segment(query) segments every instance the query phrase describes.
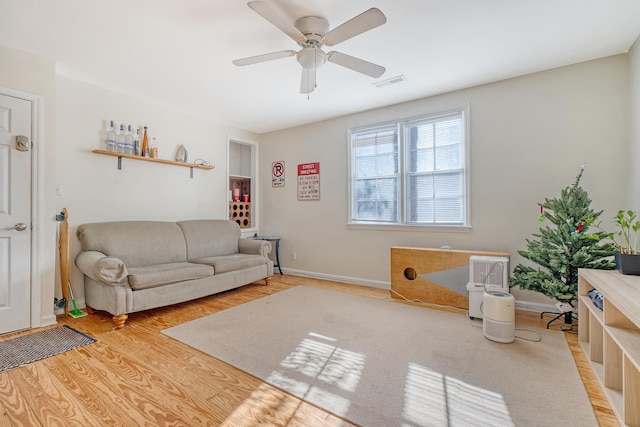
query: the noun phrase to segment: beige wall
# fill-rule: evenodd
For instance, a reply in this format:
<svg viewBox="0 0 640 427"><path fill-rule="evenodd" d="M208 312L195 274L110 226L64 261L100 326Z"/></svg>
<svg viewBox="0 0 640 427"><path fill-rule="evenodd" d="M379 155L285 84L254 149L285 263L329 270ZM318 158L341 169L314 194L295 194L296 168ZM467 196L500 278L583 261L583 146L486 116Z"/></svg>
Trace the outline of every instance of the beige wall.
<svg viewBox="0 0 640 427"><path fill-rule="evenodd" d="M61 295L57 254L55 215L64 208L68 209L71 235L71 280L79 305L84 305L83 277L72 262L80 248L74 233L79 223L133 219L168 220L199 218L226 218L227 211L227 137L247 141L258 141L258 135L218 124L214 119L197 117L117 92L56 75L55 63L15 50L0 46L0 87L41 96L42 112L41 140L38 145L39 201L38 235L40 252L38 258L41 274L34 279L40 295L42 325L54 321L53 298ZM123 170L117 170L117 158L91 153L95 149L103 149L106 121L111 119L118 123L148 125L151 135L157 137L161 158L172 159L178 144L184 144L189 151L189 159L202 158L216 165L211 171L194 170L194 179L189 178L189 169L180 167L123 159ZM56 195L56 187L60 188L60 195Z"/></svg>
<svg viewBox="0 0 640 427"><path fill-rule="evenodd" d="M635 210L640 213L640 113L640 38L638 38L630 51L630 113L630 147L628 159L629 177L628 208Z"/></svg>
<svg viewBox="0 0 640 427"><path fill-rule="evenodd" d="M445 245L458 249L510 251L513 262L522 262L516 251L524 248L524 240L539 229L537 203L548 197L557 196L561 188L572 183L582 162L590 163L582 181L596 209L605 209L604 220L628 201L637 208L640 203L639 189L620 177L633 177L635 183L640 182L640 174L632 165L640 152L639 121L629 121L630 88L633 117L638 116L640 55L637 41L630 55L621 55L313 124L260 135L261 233L282 235L281 258L284 268L316 275L384 287L389 282L389 247L396 246L439 247ZM51 319L53 296L61 293L57 276L54 214L67 207L73 232L81 222L127 219L175 219L226 216L226 138L256 141L258 136L146 101L56 75L54 62L0 46L0 86L40 96L42 106L39 152L39 210L38 229L40 274L34 279L40 291L42 319ZM347 228L347 127L411 116L467 103L471 105L472 212L473 230L467 233L357 230ZM188 169L124 160L122 171L117 171L115 158L90 153L101 146L106 119L119 123L146 124L159 141L161 157L170 159L177 144L186 144L192 159L200 157L215 163L216 170L195 172L194 180L189 178ZM321 162L321 201L296 201L296 165L314 161ZM271 188L271 162L285 160L287 179L285 188ZM79 301L83 301L82 277L73 265L71 279ZM515 290L518 300L550 302L536 294ZM79 245L72 234L72 260ZM291 251L297 252L297 261L290 260ZM55 196L56 184L61 188L61 196ZM629 150L629 128L633 145Z"/></svg>
<svg viewBox="0 0 640 427"><path fill-rule="evenodd" d="M55 198L56 211L66 208L69 212L71 228L70 253L72 261L80 249L75 233L77 225L87 222L129 220L174 220L208 218L226 218L228 214L227 195L227 137L257 141L257 135L218 124L214 122L120 93L64 77L58 76L56 80L57 95L56 141L55 162L58 169L54 179L62 195ZM178 144L184 144L189 154L189 162L199 158L215 164L214 170L194 170L194 178L190 178L190 168L126 159L122 160L122 170L117 170L117 158L93 153L94 149L105 149L106 125L111 118L117 123L148 126L149 136L157 138L160 158L173 160ZM72 265L71 278L78 301L83 301L83 275Z"/></svg>
<svg viewBox="0 0 640 427"><path fill-rule="evenodd" d="M561 68L322 122L261 135L261 233L282 235L281 260L285 268L326 277L332 277L383 287L389 284L389 247L396 246L432 247L450 246L455 249L505 251L511 253L512 265L524 261L516 252L525 248L525 240L540 228L538 205L546 197L557 197L561 189L573 183L582 163L589 163L581 183L593 200L592 207L597 210L604 209L606 222L626 200L628 168L629 87L627 54L599 60ZM414 116L466 103L471 105L471 208L473 229L469 232L454 233L429 230L386 231L349 229L347 225L347 127ZM321 199L317 201L297 201L296 189L297 164L316 161L321 165ZM280 160L286 163L286 184L284 188L271 188L271 163ZM517 300L547 303L552 302L535 292L514 290ZM296 251L297 261L291 259L291 251Z"/></svg>

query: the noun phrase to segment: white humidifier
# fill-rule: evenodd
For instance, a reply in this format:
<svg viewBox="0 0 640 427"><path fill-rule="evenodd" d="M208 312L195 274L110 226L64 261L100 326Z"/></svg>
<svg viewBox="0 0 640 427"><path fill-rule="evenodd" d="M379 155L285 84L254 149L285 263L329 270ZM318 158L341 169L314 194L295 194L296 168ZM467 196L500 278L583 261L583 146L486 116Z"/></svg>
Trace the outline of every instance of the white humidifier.
<svg viewBox="0 0 640 427"><path fill-rule="evenodd" d="M483 298L483 333L486 338L490 340L502 343L512 343L515 339L515 298L509 293L494 291L489 291L484 293Z"/></svg>

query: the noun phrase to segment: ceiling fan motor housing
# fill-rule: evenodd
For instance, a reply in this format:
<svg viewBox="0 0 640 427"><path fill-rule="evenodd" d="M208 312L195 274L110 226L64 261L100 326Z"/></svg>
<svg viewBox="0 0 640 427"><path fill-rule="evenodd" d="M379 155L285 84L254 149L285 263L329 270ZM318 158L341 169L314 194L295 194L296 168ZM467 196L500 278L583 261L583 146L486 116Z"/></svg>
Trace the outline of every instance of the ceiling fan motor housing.
<svg viewBox="0 0 640 427"><path fill-rule="evenodd" d="M329 29L329 25L327 20L321 17L309 16L298 19L295 23L294 26L306 37L308 44L323 44L323 38Z"/></svg>

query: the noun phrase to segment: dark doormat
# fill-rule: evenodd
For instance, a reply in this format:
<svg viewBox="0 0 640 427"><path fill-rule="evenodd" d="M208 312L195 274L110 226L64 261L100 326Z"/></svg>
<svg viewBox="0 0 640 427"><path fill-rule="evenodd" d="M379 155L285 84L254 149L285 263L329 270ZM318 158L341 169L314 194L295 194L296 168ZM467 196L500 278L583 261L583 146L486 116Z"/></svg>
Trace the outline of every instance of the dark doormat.
<svg viewBox="0 0 640 427"><path fill-rule="evenodd" d="M51 356L55 355L96 342L97 340L74 329L68 326L61 326L41 331L2 341L0 341L0 372L8 371Z"/></svg>

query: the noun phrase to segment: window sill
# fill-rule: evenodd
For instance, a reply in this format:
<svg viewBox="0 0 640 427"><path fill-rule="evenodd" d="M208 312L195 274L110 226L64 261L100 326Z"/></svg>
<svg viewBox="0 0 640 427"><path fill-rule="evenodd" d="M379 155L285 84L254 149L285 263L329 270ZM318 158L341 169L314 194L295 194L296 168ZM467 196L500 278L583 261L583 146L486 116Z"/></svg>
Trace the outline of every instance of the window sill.
<svg viewBox="0 0 640 427"><path fill-rule="evenodd" d="M420 225L398 224L368 223L347 223L347 228L356 230L360 229L365 230L403 231L418 232L433 232L456 233L468 233L472 231L472 227L470 225L466 226L440 225Z"/></svg>

